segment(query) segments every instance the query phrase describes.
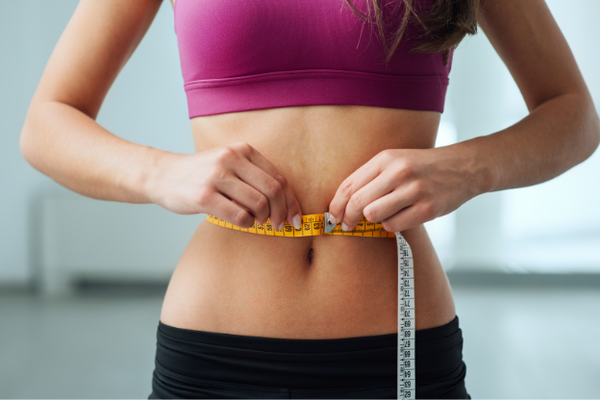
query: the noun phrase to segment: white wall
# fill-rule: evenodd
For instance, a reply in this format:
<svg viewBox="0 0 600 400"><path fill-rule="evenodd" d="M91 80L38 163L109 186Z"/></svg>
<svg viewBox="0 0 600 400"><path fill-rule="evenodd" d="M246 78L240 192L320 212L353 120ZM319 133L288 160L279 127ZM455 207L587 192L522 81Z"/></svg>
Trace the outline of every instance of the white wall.
<svg viewBox="0 0 600 400"><path fill-rule="evenodd" d="M517 271L565 270L569 272L585 270L600 271L600 190L596 182L600 164L600 151L591 159L553 181L533 187L483 195L467 203L453 214L427 224L447 269L495 269ZM0 47L3 51L0 66L0 207L0 283L24 283L32 276L39 250L36 240L36 200L43 192L61 189L56 183L27 164L19 152L19 135L30 100L53 48L77 5L77 1L0 0ZM166 0L149 31L111 89L98 117L98 122L113 133L131 141L175 152L192 153L193 147L173 25L171 4ZM516 122L527 114L524 103L506 68L481 32L462 43L456 51L443 121L451 139L453 131L459 140L497 131ZM600 2L593 0L549 0L549 5L572 48L596 102L600 104L600 77L596 73L599 55L595 49L600 33L600 27L595 20L600 11ZM548 248L556 248L557 238L564 247L563 252L548 253ZM503 246L510 246L512 254L503 253Z"/></svg>

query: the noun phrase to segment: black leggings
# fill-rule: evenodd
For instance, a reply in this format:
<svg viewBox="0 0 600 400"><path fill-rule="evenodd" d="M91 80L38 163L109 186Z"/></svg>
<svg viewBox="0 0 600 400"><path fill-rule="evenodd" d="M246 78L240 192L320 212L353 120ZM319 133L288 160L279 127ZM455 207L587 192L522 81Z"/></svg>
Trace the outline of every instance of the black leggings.
<svg viewBox="0 0 600 400"><path fill-rule="evenodd" d="M166 325L159 320L157 335L157 347L150 399L185 398L397 398L397 333L372 336L330 339L290 339L237 335L184 329ZM466 366L462 359L462 335L457 315L454 320L442 326L416 331L416 398L470 398L465 387Z"/></svg>

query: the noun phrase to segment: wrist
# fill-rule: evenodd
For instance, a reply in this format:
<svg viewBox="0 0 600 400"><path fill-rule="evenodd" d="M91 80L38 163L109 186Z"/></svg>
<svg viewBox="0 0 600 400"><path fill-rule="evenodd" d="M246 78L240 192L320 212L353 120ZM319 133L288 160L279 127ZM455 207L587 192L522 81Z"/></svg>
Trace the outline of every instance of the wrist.
<svg viewBox="0 0 600 400"><path fill-rule="evenodd" d="M159 187L164 178L168 163L182 154L180 154L154 148L150 146L145 146L146 152L146 156L145 158L147 161L143 167L137 179L137 186L139 189L141 196L145 199L145 203L155 203L155 197Z"/></svg>
<svg viewBox="0 0 600 400"><path fill-rule="evenodd" d="M486 136L482 136L470 140L466 143L468 146L466 152L466 154L470 161L470 172L473 179L473 187L477 195L489 192L495 191L497 186L499 170L496 160L490 152L486 151L484 144L486 141Z"/></svg>
<svg viewBox="0 0 600 400"><path fill-rule="evenodd" d="M453 153L455 160L459 163L458 167L462 170L464 177L464 183L469 189L470 194L472 198L484 193L494 191L496 186L498 173L497 166L493 158L483 147L485 137L478 137L451 145L445 146Z"/></svg>

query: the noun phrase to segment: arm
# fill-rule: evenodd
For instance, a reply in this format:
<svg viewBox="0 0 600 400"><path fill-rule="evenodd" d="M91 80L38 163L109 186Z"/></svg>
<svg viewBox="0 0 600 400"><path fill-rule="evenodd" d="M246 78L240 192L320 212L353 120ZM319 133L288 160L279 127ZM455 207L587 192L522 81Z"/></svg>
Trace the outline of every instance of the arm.
<svg viewBox="0 0 600 400"><path fill-rule="evenodd" d="M86 196L100 199L134 203L149 203L145 188L159 161L171 153L127 141L114 135L95 122L100 107L110 87L150 26L161 4L161 0L140 0L124 2L120 0L81 0L51 55L29 107L20 138L20 149L26 160L35 168L65 187Z"/></svg>
<svg viewBox="0 0 600 400"><path fill-rule="evenodd" d="M406 230L452 212L472 198L482 193L537 184L552 179L588 158L597 149L600 139L600 122L589 92L567 44L543 0L482 0L478 22L515 79L530 112L526 118L504 130L447 146L427 149L390 149L382 151L344 180L330 203L329 210L337 223L343 222L343 228L353 229L363 215L370 222L381 222L386 230L393 232Z"/></svg>
<svg viewBox="0 0 600 400"><path fill-rule="evenodd" d="M98 199L132 203L155 203L168 210L180 214L210 213L241 227L251 227L255 218L263 223L269 218L276 227L286 220L296 222L299 230L300 206L286 179L273 164L247 143L238 142L194 154L173 153L126 141L105 130L95 120L105 96L116 77L142 39L157 13L162 0L82 0L61 37L47 65L28 111L21 135L20 147L23 155L30 164L62 185L83 195Z"/></svg>
<svg viewBox="0 0 600 400"><path fill-rule="evenodd" d="M519 122L501 131L451 145L446 147L465 158L473 161L473 172L481 171L486 180L472 180L480 185L473 192L480 193L532 185L552 179L588 158L597 149L600 139L600 122L589 92L566 41L543 0L482 0L478 22L493 46L509 69L523 96L530 114Z"/></svg>

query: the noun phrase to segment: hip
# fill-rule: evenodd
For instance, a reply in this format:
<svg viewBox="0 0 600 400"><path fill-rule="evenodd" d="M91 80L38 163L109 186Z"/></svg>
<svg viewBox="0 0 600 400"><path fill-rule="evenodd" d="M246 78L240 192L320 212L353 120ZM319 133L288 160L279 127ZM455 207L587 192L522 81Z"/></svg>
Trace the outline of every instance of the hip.
<svg viewBox="0 0 600 400"><path fill-rule="evenodd" d="M185 329L275 338L322 339L387 334L397 332L398 259L395 238L377 238L334 236L321 236L294 238L269 237L222 228L203 221L197 229L179 261L168 286L160 317L163 323ZM448 323L456 315L450 285L423 225L402 232L412 249L415 267L415 289L416 329L427 329Z"/></svg>
<svg viewBox="0 0 600 400"><path fill-rule="evenodd" d="M396 398L397 392L397 333L350 338L313 340L268 338L225 334L181 329L159 322L151 398ZM415 360L416 398L468 398L465 386L466 366L462 359L463 340L458 318L456 315L453 320L439 327L417 331L415 338L416 356Z"/></svg>

